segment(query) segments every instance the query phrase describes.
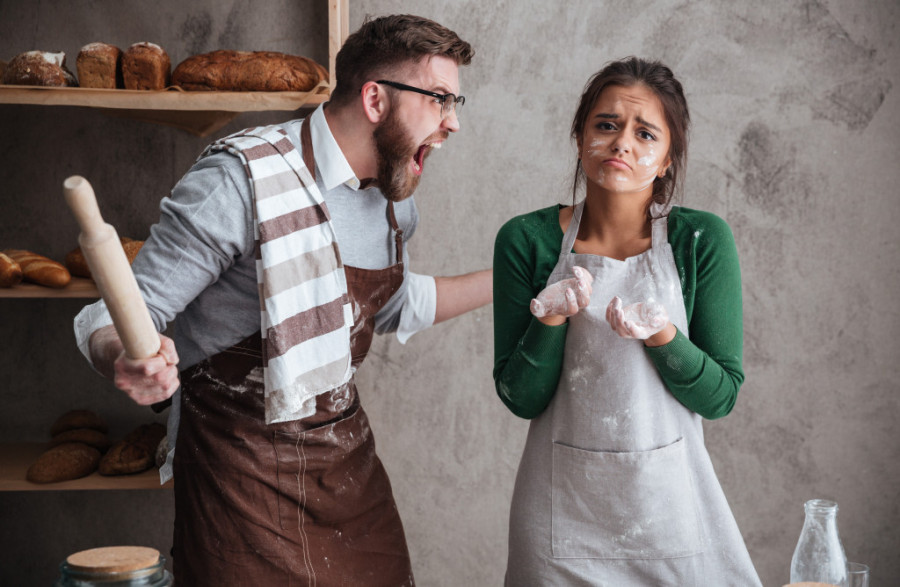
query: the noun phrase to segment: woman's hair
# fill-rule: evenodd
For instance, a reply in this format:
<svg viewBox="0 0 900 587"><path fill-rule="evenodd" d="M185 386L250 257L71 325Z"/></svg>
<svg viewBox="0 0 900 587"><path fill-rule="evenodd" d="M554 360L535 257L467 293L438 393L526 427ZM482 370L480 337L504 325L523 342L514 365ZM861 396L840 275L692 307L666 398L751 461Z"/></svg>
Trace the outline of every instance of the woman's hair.
<svg viewBox="0 0 900 587"><path fill-rule="evenodd" d="M654 179L652 200L660 204L668 204L682 187L684 167L686 163L690 117L682 86L668 67L657 61L647 61L633 56L621 60L610 62L588 80L572 123L571 136L577 140L582 137L589 114L605 88L612 86L628 87L641 84L647 87L660 99L671 140L668 155L672 162L663 177ZM584 173L579 160L577 164L573 184L573 202L580 183L584 180Z"/></svg>
<svg viewBox="0 0 900 587"><path fill-rule="evenodd" d="M468 65L475 54L470 44L460 39L456 33L429 19L410 15L393 15L374 19L367 18L359 30L348 36L337 55L335 64L336 84L330 98L331 102L338 105L348 103L358 95L361 87L367 82L390 77L395 71L411 64L426 56L443 56L452 59L459 65Z"/></svg>

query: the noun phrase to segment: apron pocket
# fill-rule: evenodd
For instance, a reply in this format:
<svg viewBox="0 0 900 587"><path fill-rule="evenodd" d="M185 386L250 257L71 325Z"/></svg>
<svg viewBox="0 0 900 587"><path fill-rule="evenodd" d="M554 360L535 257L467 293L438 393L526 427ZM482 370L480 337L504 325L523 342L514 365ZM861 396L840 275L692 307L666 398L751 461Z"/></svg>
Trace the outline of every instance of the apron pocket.
<svg viewBox="0 0 900 587"><path fill-rule="evenodd" d="M653 450L637 452L595 452L554 443L552 449L552 555L556 558L634 559L657 559L690 556L702 552L701 529L686 454L686 444L682 438L669 445Z"/></svg>

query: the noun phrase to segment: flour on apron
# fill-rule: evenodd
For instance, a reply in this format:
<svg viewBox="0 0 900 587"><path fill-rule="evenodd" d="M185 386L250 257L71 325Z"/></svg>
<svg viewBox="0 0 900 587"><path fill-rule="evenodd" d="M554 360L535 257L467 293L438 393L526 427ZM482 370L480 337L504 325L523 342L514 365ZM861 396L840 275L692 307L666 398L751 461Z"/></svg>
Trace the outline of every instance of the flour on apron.
<svg viewBox="0 0 900 587"><path fill-rule="evenodd" d="M594 276L591 304L569 320L562 373L555 395L543 414L532 420L516 481L510 516L510 547L506 581L509 586L556 585L752 586L761 585L704 446L701 416L681 405L666 387L646 353L642 341L618 337L605 320L606 306L618 294L625 305L653 298L667 309L671 321L687 336L688 328L681 288L667 232L668 211L654 206L651 249L622 261L601 256L572 253L584 203L577 205L562 242L561 254L547 285L571 277L575 264L586 269Z"/></svg>
<svg viewBox="0 0 900 587"><path fill-rule="evenodd" d="M174 463L176 511L173 564L177 583L193 587L229 585L298 585L317 587L356 585L393 587L414 585L406 539L388 477L378 456L368 418L360 402L354 378L341 387L316 396L316 412L308 418L266 425L260 332L182 372L181 412ZM402 237L390 201L386 210L394 234L395 264L383 269L373 270L344 266L355 323L351 331L352 367L356 369L364 361L374 335L375 315L403 284ZM308 123L300 129L306 168L315 170Z"/></svg>

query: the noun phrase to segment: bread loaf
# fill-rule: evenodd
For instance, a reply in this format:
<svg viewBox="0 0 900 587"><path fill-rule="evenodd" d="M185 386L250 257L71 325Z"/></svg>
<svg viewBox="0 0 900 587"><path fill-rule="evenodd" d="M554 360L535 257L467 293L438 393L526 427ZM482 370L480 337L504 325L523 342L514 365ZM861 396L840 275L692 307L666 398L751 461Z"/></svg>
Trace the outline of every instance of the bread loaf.
<svg viewBox="0 0 900 587"><path fill-rule="evenodd" d="M87 428L78 428L64 431L52 437L50 443L50 447L72 442L79 442L95 448L102 453L107 451L112 444L106 433L98 430Z"/></svg>
<svg viewBox="0 0 900 587"><path fill-rule="evenodd" d="M78 247L67 254L65 258L65 266L73 276L91 278L92 276L86 260L80 247ZM143 241L135 240L125 237L121 237L120 241L129 263L133 263L135 258L143 245Z"/></svg>
<svg viewBox="0 0 900 587"><path fill-rule="evenodd" d="M171 71L171 63L168 54L158 45L146 42L140 42L132 45L124 51L121 62L124 87L131 90L163 90L168 84Z"/></svg>
<svg viewBox="0 0 900 587"><path fill-rule="evenodd" d="M97 449L82 443L71 442L55 446L42 453L26 472L26 479L34 483L50 483L80 478L89 475L97 469L101 456Z"/></svg>
<svg viewBox="0 0 900 587"><path fill-rule="evenodd" d="M125 87L122 79L121 58L122 52L118 47L100 42L94 42L82 47L76 59L76 65L80 87L112 89Z"/></svg>
<svg viewBox="0 0 900 587"><path fill-rule="evenodd" d="M267 51L244 52L240 51L220 50L190 57L181 62L175 69L172 75L172 84L189 90L248 91L310 91L321 81L327 79L328 73L324 68L312 60L305 57Z"/></svg>
<svg viewBox="0 0 900 587"><path fill-rule="evenodd" d="M166 427L158 423L140 425L123 439L115 443L99 462L99 474L104 475L118 475L138 473L148 469L154 465L157 448L162 439L166 434Z"/></svg>
<svg viewBox="0 0 900 587"><path fill-rule="evenodd" d="M61 264L48 258L26 250L7 249L2 251L20 265L23 273L24 280L51 287L64 288L71 280L71 273Z"/></svg>
<svg viewBox="0 0 900 587"><path fill-rule="evenodd" d="M16 285L22 281L23 277L23 273L20 265L10 257L4 253L0 252L0 287L11 287Z"/></svg>
<svg viewBox="0 0 900 587"><path fill-rule="evenodd" d="M65 52L48 52L35 50L26 52L18 55L9 62L0 79L0 83L4 84L59 87L74 86L78 85L76 78L65 66Z"/></svg>
<svg viewBox="0 0 900 587"><path fill-rule="evenodd" d="M50 433L54 437L63 432L70 430L86 428L96 430L104 433L108 432L108 427L105 421L93 411L80 409L71 410L60 416L51 426Z"/></svg>

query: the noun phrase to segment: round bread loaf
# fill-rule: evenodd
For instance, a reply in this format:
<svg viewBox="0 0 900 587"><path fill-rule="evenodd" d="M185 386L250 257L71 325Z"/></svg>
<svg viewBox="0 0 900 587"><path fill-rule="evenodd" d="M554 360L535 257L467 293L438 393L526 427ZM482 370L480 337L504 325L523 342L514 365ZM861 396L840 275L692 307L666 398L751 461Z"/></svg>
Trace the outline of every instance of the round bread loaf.
<svg viewBox="0 0 900 587"><path fill-rule="evenodd" d="M328 78L328 72L313 60L304 57L269 51L256 51L252 52L219 50L208 53L192 56L181 62L174 70L172 76L172 84L188 90L227 91L308 91L313 89L319 82Z"/></svg>
<svg viewBox="0 0 900 587"><path fill-rule="evenodd" d="M66 254L65 261L65 266L73 276L76 276L88 278L92 277L89 267L80 247L78 247ZM145 242L124 237L120 237L120 241L129 263L133 263L135 258Z"/></svg>
<svg viewBox="0 0 900 587"><path fill-rule="evenodd" d="M35 50L16 55L8 64L0 80L1 84L61 87L74 86L78 85L76 78L65 66L65 53L40 51Z"/></svg>
<svg viewBox="0 0 900 587"><path fill-rule="evenodd" d="M156 453L159 443L166 434L166 427L158 423L140 425L123 439L115 443L103 457L99 464L99 474L108 476L138 473L148 469L154 465Z"/></svg>
<svg viewBox="0 0 900 587"><path fill-rule="evenodd" d="M51 427L51 436L55 436L65 431L75 429L86 428L100 431L104 433L108 432L108 427L105 421L98 415L90 410L76 409L67 412L58 418Z"/></svg>
<svg viewBox="0 0 900 587"><path fill-rule="evenodd" d="M54 446L71 442L79 442L98 449L101 453L106 452L112 444L106 433L94 429L86 428L79 428L64 431L52 437L49 445Z"/></svg>
<svg viewBox="0 0 900 587"><path fill-rule="evenodd" d="M71 442L52 447L40 455L36 461L30 466L26 474L26 480L35 483L50 483L76 479L89 475L97 469L101 456L100 452L95 448L82 443Z"/></svg>

